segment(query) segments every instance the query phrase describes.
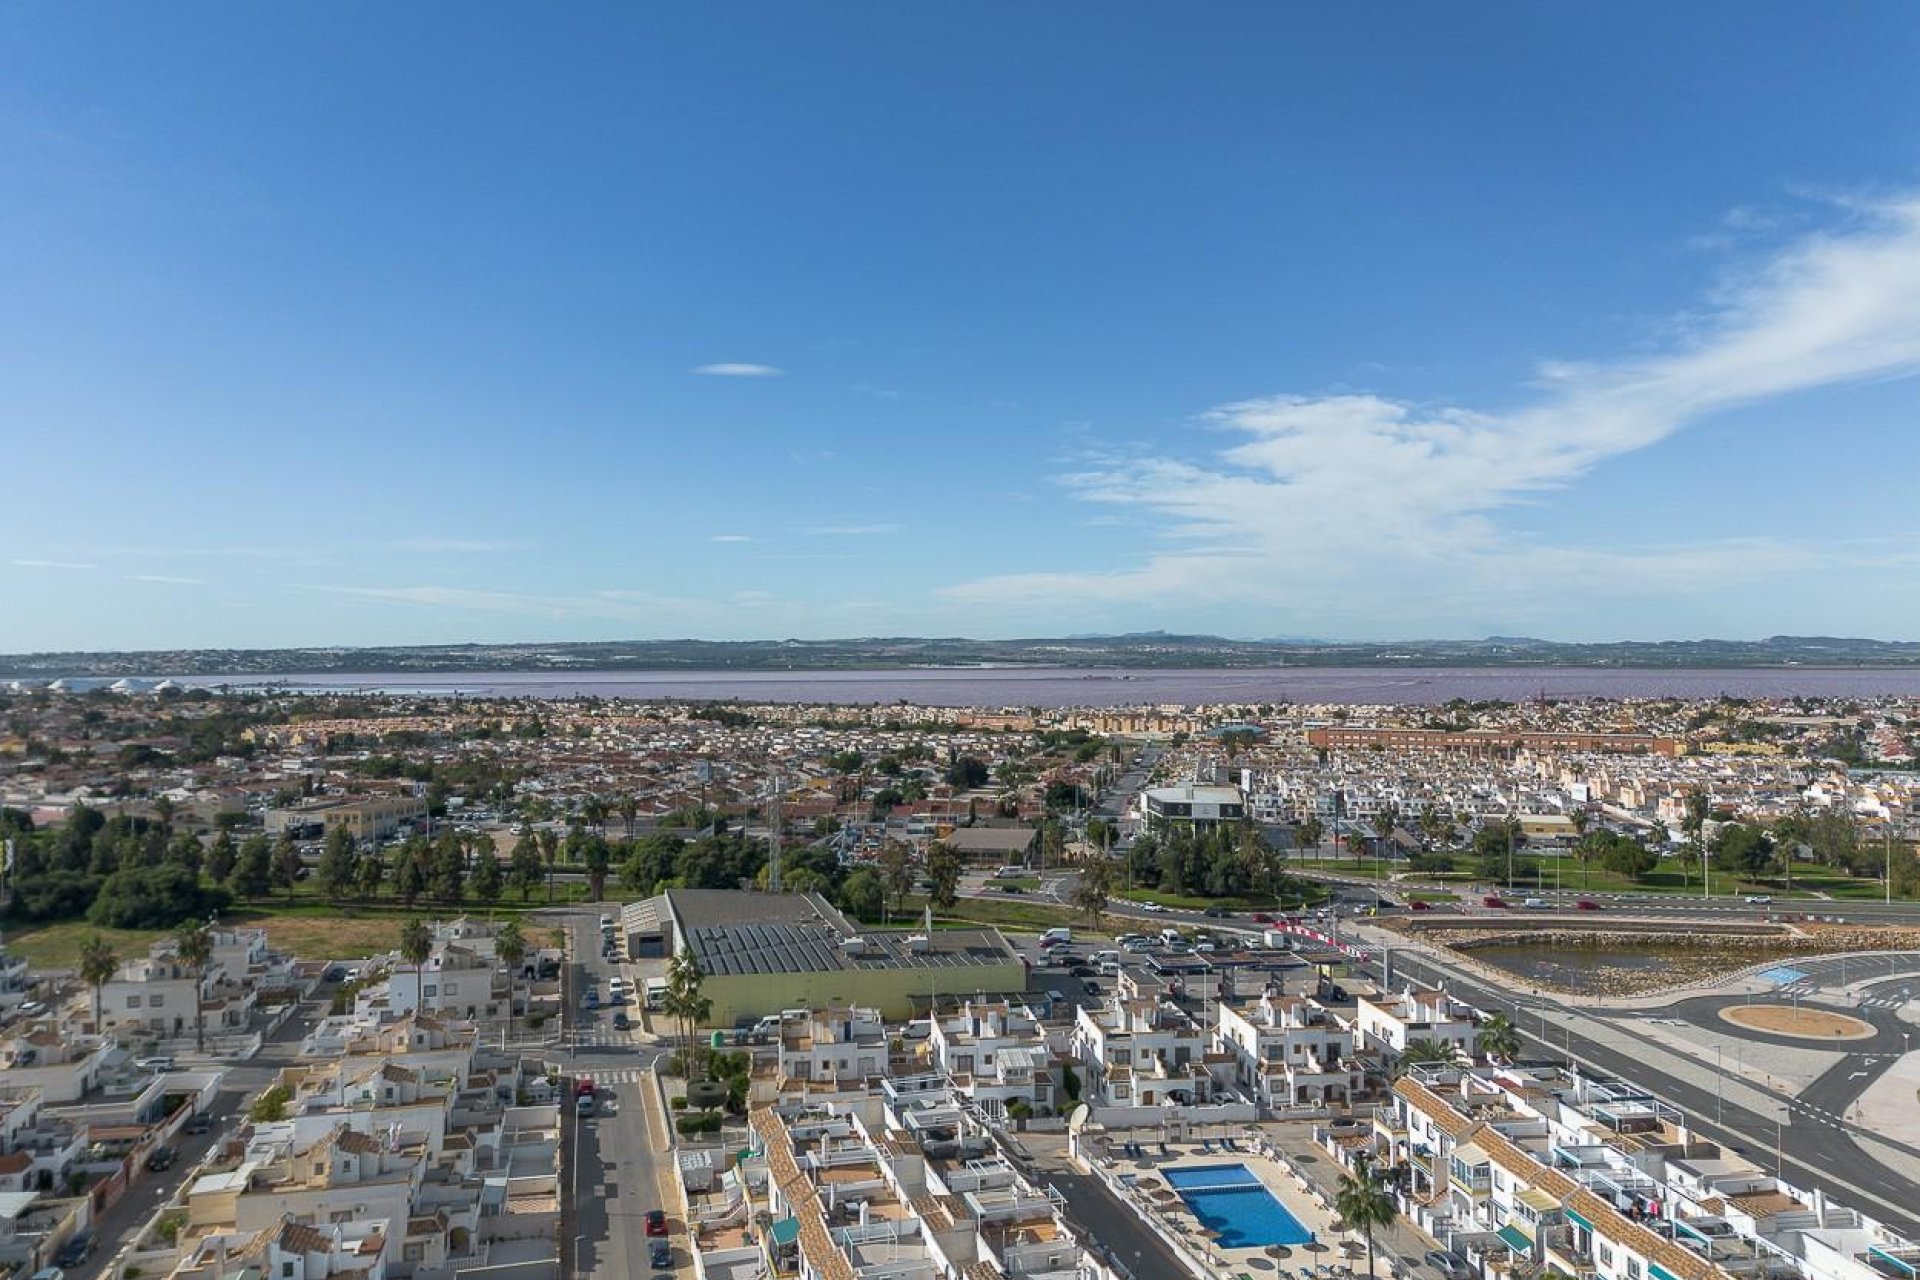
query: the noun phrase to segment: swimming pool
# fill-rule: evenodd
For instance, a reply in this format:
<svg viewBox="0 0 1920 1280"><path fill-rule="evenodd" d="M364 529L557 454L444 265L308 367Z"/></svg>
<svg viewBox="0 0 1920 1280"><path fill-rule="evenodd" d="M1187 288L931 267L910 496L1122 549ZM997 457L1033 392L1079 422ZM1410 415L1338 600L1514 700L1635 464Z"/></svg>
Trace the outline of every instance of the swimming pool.
<svg viewBox="0 0 1920 1280"><path fill-rule="evenodd" d="M1216 1243L1226 1248L1247 1248L1279 1244L1300 1246L1314 1237L1245 1165L1233 1164L1165 1169L1162 1176L1190 1207L1203 1226L1218 1234Z"/></svg>

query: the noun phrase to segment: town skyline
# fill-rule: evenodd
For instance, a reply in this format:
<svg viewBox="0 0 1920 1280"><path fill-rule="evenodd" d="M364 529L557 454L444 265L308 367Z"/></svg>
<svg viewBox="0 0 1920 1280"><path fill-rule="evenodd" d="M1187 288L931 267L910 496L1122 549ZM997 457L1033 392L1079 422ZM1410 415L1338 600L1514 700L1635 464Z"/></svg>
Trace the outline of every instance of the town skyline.
<svg viewBox="0 0 1920 1280"><path fill-rule="evenodd" d="M0 649L19 651L620 640L626 637L1048 636L1142 631L1381 640L1903 634L1920 609L1920 537L1897 499L1920 486L1908 435L1920 347L1920 95L1909 74L1920 14L1882 5L1821 29L1834 58L1808 67L1804 12L1786 4L1694 9L1631 3L1602 12L1352 13L1242 6L1197 19L1126 6L1089 17L990 6L960 23L942 14L748 6L749 21L598 6L447 29L439 13L99 13L79 6L1 16L0 162L34 198L2 209L0 456L22 483L0 507Z"/></svg>

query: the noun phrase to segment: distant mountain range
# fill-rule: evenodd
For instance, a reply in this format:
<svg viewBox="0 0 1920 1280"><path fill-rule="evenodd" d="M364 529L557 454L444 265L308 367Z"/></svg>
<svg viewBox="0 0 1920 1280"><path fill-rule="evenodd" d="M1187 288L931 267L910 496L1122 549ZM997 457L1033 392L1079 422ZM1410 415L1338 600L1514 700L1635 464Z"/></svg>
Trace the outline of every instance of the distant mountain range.
<svg viewBox="0 0 1920 1280"><path fill-rule="evenodd" d="M1789 667L1920 667L1920 643L1848 638L1778 636L1756 641L1721 640L1569 643L1510 637L1462 641L1350 642L1285 639L1247 641L1157 633L1002 640L907 637L723 642L695 640L529 644L45 653L0 655L0 679L45 679L67 676L211 676L262 677L293 674L654 671L774 671L1014 665L1029 666L1152 668L1263 667L1518 667L1535 666L1661 668Z"/></svg>

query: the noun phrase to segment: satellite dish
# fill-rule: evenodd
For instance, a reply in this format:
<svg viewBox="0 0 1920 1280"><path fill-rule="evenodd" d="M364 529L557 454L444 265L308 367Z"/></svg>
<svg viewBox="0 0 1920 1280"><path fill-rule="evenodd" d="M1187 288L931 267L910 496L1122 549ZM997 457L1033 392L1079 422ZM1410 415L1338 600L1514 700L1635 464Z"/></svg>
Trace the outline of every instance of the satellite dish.
<svg viewBox="0 0 1920 1280"><path fill-rule="evenodd" d="M1068 1118L1067 1127L1070 1134L1079 1134L1091 1119L1091 1106L1083 1101L1077 1105Z"/></svg>

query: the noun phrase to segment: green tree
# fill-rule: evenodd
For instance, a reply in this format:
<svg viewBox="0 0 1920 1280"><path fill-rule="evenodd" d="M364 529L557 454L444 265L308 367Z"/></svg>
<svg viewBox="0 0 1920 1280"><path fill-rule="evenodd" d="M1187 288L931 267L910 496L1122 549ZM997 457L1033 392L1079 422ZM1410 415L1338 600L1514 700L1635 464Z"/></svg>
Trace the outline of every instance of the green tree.
<svg viewBox="0 0 1920 1280"><path fill-rule="evenodd" d="M174 951L179 963L191 973L195 981L194 1015L197 1052L204 1052L204 1001L202 989L206 974L206 967L211 960L213 943L211 931L203 924L189 922L181 925L174 934Z"/></svg>
<svg viewBox="0 0 1920 1280"><path fill-rule="evenodd" d="M286 1086L276 1083L259 1094L249 1107L249 1119L260 1124L275 1123L286 1120L288 1106L292 1096Z"/></svg>
<svg viewBox="0 0 1920 1280"><path fill-rule="evenodd" d="M963 864L962 856L950 845L941 840L928 844L926 875L929 885L928 900L935 909L942 911L951 910L958 902L958 890Z"/></svg>
<svg viewBox="0 0 1920 1280"><path fill-rule="evenodd" d="M611 867L611 849L604 838L596 834L585 841L581 852L583 864L587 872L591 901L598 902L604 898L607 880Z"/></svg>
<svg viewBox="0 0 1920 1280"><path fill-rule="evenodd" d="M693 1037L695 1030L711 1016L711 1000L702 993L704 974L691 947L683 946L670 961L666 975L667 983L662 1003L663 1011L679 1026L682 1060L687 1080L695 1079L695 1065L693 1061Z"/></svg>
<svg viewBox="0 0 1920 1280"><path fill-rule="evenodd" d="M236 894L251 900L265 896L272 888L271 846L264 835L254 835L242 842L233 868L228 879L229 885Z"/></svg>
<svg viewBox="0 0 1920 1280"><path fill-rule="evenodd" d="M1369 1280L1375 1276L1374 1233L1390 1226L1398 1216L1396 1204L1380 1171L1375 1168L1368 1153L1361 1152L1354 1155L1351 1173L1342 1175L1334 1200L1335 1211L1350 1227L1363 1232L1367 1247Z"/></svg>
<svg viewBox="0 0 1920 1280"><path fill-rule="evenodd" d="M1071 901L1092 929L1098 929L1106 914L1114 882L1115 864L1107 858L1095 857L1084 862L1080 867L1077 881L1071 895Z"/></svg>
<svg viewBox="0 0 1920 1280"><path fill-rule="evenodd" d="M354 876L354 889L358 897L366 901L372 901L378 897L386 875L387 865L376 850L370 850L356 860Z"/></svg>
<svg viewBox="0 0 1920 1280"><path fill-rule="evenodd" d="M1397 1077L1405 1074L1413 1068L1419 1066L1450 1065L1457 1062L1458 1055L1451 1045L1428 1039L1415 1039L1409 1041L1405 1048L1398 1053L1393 1066L1392 1074Z"/></svg>
<svg viewBox="0 0 1920 1280"><path fill-rule="evenodd" d="M1298 824L1296 831L1298 842L1303 849L1317 850L1325 836L1325 824L1316 816L1310 816Z"/></svg>
<svg viewBox="0 0 1920 1280"><path fill-rule="evenodd" d="M510 859L507 879L510 886L520 894L523 903L529 902L533 888L539 885L543 871L538 842L531 828L522 826L518 833Z"/></svg>
<svg viewBox="0 0 1920 1280"><path fill-rule="evenodd" d="M426 869L424 863L425 851L413 841L409 841L397 849L394 856L393 873L396 894L406 907L411 908L425 892L427 887Z"/></svg>
<svg viewBox="0 0 1920 1280"><path fill-rule="evenodd" d="M209 847L205 863L205 870L208 877L216 883L226 884L230 879L237 861L237 848L230 830L222 829L215 836Z"/></svg>
<svg viewBox="0 0 1920 1280"><path fill-rule="evenodd" d="M315 871L317 885L323 897L330 901L339 901L347 897L352 890L355 876L357 852L355 839L345 826L336 826L327 833L322 852Z"/></svg>
<svg viewBox="0 0 1920 1280"><path fill-rule="evenodd" d="M403 923L399 937L399 950L402 957L413 969L416 979L415 1010L421 1011L423 996L423 967L432 954L433 938L432 931L423 919L412 917Z"/></svg>
<svg viewBox="0 0 1920 1280"><path fill-rule="evenodd" d="M92 988L93 1022L95 1034L102 1034L101 993L105 983L113 978L119 967L119 957L111 944L98 933L92 933L82 942L79 958L79 975Z"/></svg>
<svg viewBox="0 0 1920 1280"><path fill-rule="evenodd" d="M840 897L843 908L858 919L871 920L883 915L887 898L885 885L880 875L872 868L862 867L850 874L841 886Z"/></svg>
<svg viewBox="0 0 1920 1280"><path fill-rule="evenodd" d="M527 942L517 920L509 920L495 937L495 954L509 974L509 1028L508 1039L512 1038L514 1023L514 1005L515 991L521 978L521 969L527 954Z"/></svg>
<svg viewBox="0 0 1920 1280"><path fill-rule="evenodd" d="M1521 1040L1517 1029L1506 1015L1495 1012L1479 1027L1476 1038L1479 1048L1490 1061L1496 1059L1510 1061L1520 1052Z"/></svg>
<svg viewBox="0 0 1920 1280"><path fill-rule="evenodd" d="M483 852L477 858L472 879L472 887L475 898L484 905L490 908L497 902L504 888L504 878L497 856L490 852Z"/></svg>
<svg viewBox="0 0 1920 1280"><path fill-rule="evenodd" d="M945 774L945 779L949 785L959 790L970 790L984 787L989 780L989 768L984 762L974 756L964 755L959 757L950 765Z"/></svg>
<svg viewBox="0 0 1920 1280"><path fill-rule="evenodd" d="M883 845L878 858L880 874L893 912L900 911L908 894L912 891L917 877L915 857L912 848L902 841L890 840Z"/></svg>
<svg viewBox="0 0 1920 1280"><path fill-rule="evenodd" d="M283 833L273 846L270 875L272 887L284 889L291 899L302 868L300 853L291 835Z"/></svg>

